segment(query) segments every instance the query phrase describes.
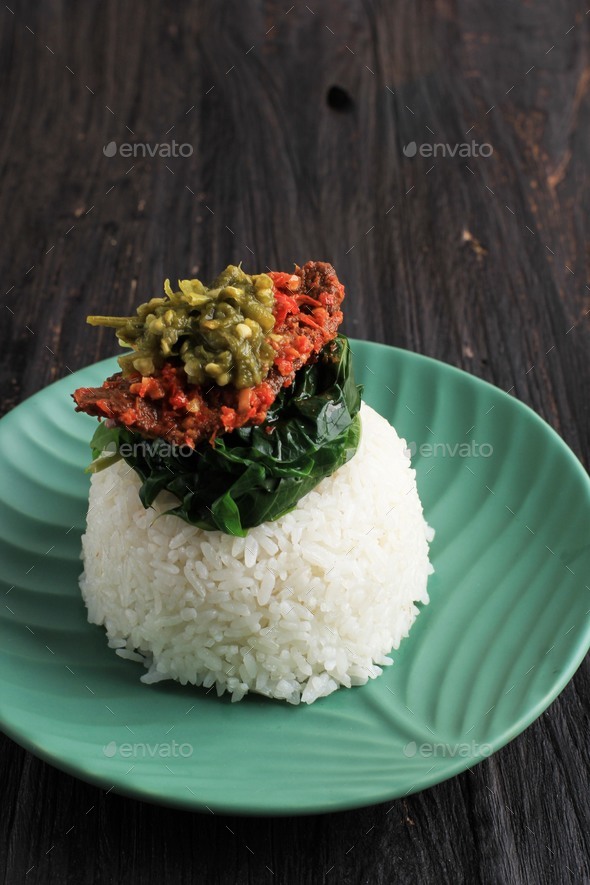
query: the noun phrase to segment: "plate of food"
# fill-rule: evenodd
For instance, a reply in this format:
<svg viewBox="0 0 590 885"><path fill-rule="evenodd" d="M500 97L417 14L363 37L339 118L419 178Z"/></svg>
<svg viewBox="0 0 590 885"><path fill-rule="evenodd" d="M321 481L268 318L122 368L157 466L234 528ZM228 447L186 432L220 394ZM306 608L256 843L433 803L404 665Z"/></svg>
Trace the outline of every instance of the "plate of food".
<svg viewBox="0 0 590 885"><path fill-rule="evenodd" d="M534 411L484 381L422 355L341 335L343 287L330 264L309 262L291 272L250 273L231 265L210 284L183 279L124 317L90 316L90 324L112 328L125 353L64 378L22 403L0 421L0 726L13 739L48 762L85 780L144 800L197 810L257 814L314 813L361 806L413 793L459 773L502 747L541 714L571 678L590 645L590 541L590 478L569 448Z"/></svg>

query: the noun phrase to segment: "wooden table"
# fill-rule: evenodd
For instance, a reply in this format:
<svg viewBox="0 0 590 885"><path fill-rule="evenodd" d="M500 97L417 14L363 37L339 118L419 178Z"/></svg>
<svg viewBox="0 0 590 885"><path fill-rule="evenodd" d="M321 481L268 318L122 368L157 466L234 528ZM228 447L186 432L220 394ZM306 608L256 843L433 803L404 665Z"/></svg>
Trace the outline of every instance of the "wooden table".
<svg viewBox="0 0 590 885"><path fill-rule="evenodd" d="M2 270L0 387L4 412L49 382L114 352L111 333L84 327L87 312L120 313L160 291L163 279L196 274L207 280L229 262L243 261L246 269L287 268L311 258L331 260L348 287L345 332L436 356L510 391L548 420L582 459L588 459L590 372L588 363L590 292L588 233L590 126L590 11L585 0L561 3L351 0L184 2L34 3L12 0L0 10ZM247 819L184 813L131 801L65 776L2 738L0 864L6 883L313 883L450 882L520 883L589 881L589 669L586 662L568 687L537 723L499 753L450 782L395 803L313 818Z"/></svg>

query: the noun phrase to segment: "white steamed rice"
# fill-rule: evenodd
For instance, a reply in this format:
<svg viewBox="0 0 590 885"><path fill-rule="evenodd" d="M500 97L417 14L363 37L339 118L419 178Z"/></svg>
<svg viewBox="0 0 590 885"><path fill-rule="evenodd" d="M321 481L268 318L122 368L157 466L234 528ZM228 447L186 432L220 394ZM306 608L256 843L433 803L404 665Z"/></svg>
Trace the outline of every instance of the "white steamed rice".
<svg viewBox="0 0 590 885"><path fill-rule="evenodd" d="M415 602L428 603L427 580L432 570L427 547L434 534L425 521L405 443L385 419L363 403L361 444L354 458L308 494L291 514L252 529L244 539L194 528L173 515L156 519L154 509L144 510L138 495L139 481L134 471L122 461L92 477L86 533L83 537L84 572L80 583L90 623L105 625L110 645L123 657L142 662L147 669L141 681L151 683L170 678L230 693L235 702L251 691L294 703L310 703L342 686L360 685L382 673L382 666L393 663L387 653L399 646L419 612ZM156 501L158 513L169 508L176 500L166 492Z"/></svg>

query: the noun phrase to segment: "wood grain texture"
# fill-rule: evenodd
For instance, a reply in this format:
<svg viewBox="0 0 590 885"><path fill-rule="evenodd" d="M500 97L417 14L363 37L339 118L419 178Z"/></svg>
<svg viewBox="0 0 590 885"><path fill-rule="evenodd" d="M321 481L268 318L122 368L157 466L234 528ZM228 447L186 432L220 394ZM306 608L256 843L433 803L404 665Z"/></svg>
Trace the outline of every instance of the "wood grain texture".
<svg viewBox="0 0 590 885"><path fill-rule="evenodd" d="M590 260L588 229L590 126L590 16L585 2L533 3L522 0L363 0L153 2L14 2L0 9L0 200L3 222L0 261L0 388L3 413L47 383L113 352L111 335L84 327L88 310L119 313L160 290L163 278L196 273L208 279L227 263L243 260L246 269L283 268L310 258L332 260L347 286L347 333L405 347L451 362L510 391L542 414L588 465ZM237 819L184 813L153 807L91 787L50 768L3 737L0 770L0 871L6 883L243 883L590 882L589 671L587 661L557 701L521 737L471 771L420 795L358 811L301 819ZM108 141L157 144L172 140L193 146L190 158L103 156ZM405 157L403 145L471 142L492 144L492 157Z"/></svg>

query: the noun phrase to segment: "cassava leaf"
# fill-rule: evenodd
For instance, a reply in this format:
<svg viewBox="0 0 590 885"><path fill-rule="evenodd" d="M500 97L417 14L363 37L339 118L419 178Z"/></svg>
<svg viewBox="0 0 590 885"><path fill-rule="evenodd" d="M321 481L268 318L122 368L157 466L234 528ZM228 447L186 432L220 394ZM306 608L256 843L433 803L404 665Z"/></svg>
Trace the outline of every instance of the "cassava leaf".
<svg viewBox="0 0 590 885"><path fill-rule="evenodd" d="M120 432L118 427L111 428L107 427L105 422L100 422L95 431L90 443L93 459L90 465L86 468L86 472L95 473L99 472L122 459L118 451Z"/></svg>
<svg viewBox="0 0 590 885"><path fill-rule="evenodd" d="M169 490L180 502L169 511L191 524L209 530L219 530L232 535L245 536L249 528L280 517L294 508L299 500L319 483L353 457L359 444L361 429L359 413L361 390L354 382L350 349L346 337L340 335L323 349L316 363L304 366L296 375L290 388L282 388L262 425L241 428L218 438L213 446L205 442L190 453L172 446L163 439L147 440L133 432L119 428L106 429L100 424L91 443L94 453L115 442L117 452L137 473L142 481L140 497L144 506L149 507L161 491Z"/></svg>

